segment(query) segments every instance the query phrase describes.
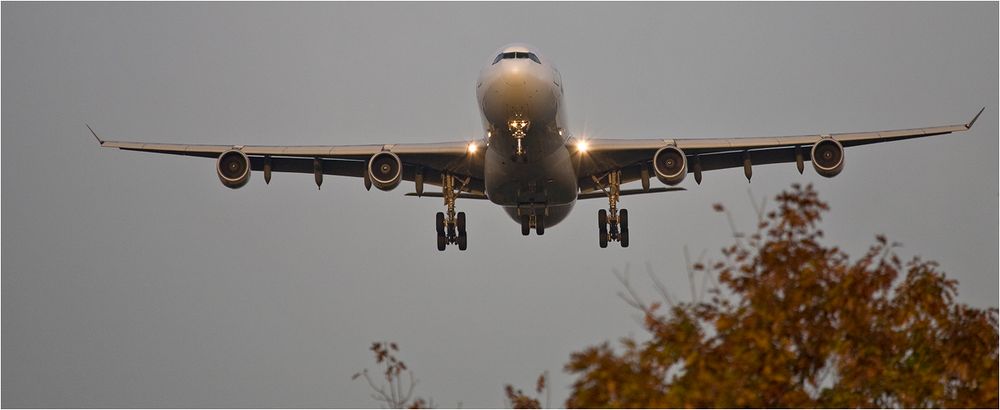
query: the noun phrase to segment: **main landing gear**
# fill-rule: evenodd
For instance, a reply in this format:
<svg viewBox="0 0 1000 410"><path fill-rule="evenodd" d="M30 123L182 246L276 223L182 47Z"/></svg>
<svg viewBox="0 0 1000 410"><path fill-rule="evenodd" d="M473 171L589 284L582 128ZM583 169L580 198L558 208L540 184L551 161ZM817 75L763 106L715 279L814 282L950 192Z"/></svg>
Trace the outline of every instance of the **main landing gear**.
<svg viewBox="0 0 1000 410"><path fill-rule="evenodd" d="M609 210L602 209L598 212L599 246L606 249L609 241L618 241L624 249L629 246L628 214L626 209L617 210L617 206L620 196L620 171L613 171L606 175L607 183L606 185L601 182L602 178L592 177L595 184L607 194L609 201Z"/></svg>
<svg viewBox="0 0 1000 410"><path fill-rule="evenodd" d="M545 230L544 219L548 209L542 208L532 207L524 207L517 209L520 216L521 230L522 235L527 236L529 235L531 230L535 229L537 235L544 235Z"/></svg>
<svg viewBox="0 0 1000 410"><path fill-rule="evenodd" d="M455 176L446 173L442 177L442 187L444 202L447 208L447 213L439 212L436 215L437 250L444 251L448 244L457 244L460 251L465 251L467 247L466 216L464 212L455 213L455 202L459 193L470 182L468 178L462 182L462 186L456 189L455 184Z"/></svg>

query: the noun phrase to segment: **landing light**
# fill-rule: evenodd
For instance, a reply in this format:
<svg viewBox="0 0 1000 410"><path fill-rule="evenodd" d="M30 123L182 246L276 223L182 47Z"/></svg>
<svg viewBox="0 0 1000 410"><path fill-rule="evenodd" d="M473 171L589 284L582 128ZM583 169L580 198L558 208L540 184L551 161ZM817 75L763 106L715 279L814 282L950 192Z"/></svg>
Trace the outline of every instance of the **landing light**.
<svg viewBox="0 0 1000 410"><path fill-rule="evenodd" d="M576 143L576 147L579 153L584 153L587 151L589 147L587 142L581 140Z"/></svg>
<svg viewBox="0 0 1000 410"><path fill-rule="evenodd" d="M470 154L474 154L477 152L478 148L477 144L474 142L468 144L468 151Z"/></svg>

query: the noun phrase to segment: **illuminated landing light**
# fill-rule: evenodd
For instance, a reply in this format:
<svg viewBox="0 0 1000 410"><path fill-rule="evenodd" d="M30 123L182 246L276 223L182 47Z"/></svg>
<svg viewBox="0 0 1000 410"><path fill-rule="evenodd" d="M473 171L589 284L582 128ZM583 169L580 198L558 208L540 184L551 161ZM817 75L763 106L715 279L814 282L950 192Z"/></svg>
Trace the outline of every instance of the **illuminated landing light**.
<svg viewBox="0 0 1000 410"><path fill-rule="evenodd" d="M468 144L468 150L469 154L475 154L478 150L478 145L474 142L472 142Z"/></svg>
<svg viewBox="0 0 1000 410"><path fill-rule="evenodd" d="M589 147L588 143L585 141L581 140L576 143L576 147L579 153L586 153Z"/></svg>

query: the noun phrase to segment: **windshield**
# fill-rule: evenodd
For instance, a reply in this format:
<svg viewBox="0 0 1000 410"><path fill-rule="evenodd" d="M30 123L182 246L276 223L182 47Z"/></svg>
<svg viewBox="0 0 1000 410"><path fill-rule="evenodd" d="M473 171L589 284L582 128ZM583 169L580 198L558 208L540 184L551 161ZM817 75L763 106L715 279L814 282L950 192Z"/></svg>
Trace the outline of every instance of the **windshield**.
<svg viewBox="0 0 1000 410"><path fill-rule="evenodd" d="M529 59L540 65L540 61L534 53L528 52L506 52L498 55L492 64L495 64L504 59Z"/></svg>

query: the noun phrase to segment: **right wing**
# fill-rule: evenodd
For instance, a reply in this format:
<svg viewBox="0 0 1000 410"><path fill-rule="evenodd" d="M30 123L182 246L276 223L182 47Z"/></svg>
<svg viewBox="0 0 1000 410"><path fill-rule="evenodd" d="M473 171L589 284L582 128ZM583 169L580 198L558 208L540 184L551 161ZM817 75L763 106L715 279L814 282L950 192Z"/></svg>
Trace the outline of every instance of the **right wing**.
<svg viewBox="0 0 1000 410"><path fill-rule="evenodd" d="M402 180L413 181L418 173L422 175L424 183L441 186L443 173L453 175L466 182L464 192L483 193L483 157L470 152L470 145L479 142L461 141L440 143L306 146L221 145L178 144L103 140L88 126L91 132L102 147L162 154L215 158L227 151L237 149L250 158L251 170L260 171L264 169L265 161L269 161L272 172L281 172L313 174L316 160L320 161L322 174L365 178L368 159L379 152L391 152L398 155L403 164Z"/></svg>

